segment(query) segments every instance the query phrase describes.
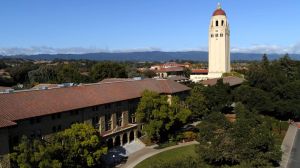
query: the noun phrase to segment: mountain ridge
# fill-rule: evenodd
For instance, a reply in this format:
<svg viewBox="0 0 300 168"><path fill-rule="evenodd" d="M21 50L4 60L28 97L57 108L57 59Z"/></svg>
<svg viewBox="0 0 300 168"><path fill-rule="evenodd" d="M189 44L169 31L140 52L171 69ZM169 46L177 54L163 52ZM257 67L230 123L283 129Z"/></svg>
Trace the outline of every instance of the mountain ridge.
<svg viewBox="0 0 300 168"><path fill-rule="evenodd" d="M181 60L204 61L208 61L208 52L202 51L185 51L175 52L153 51L146 51L144 52L119 52L113 53L105 52L97 53L75 54L48 54L26 55L4 56L0 56L0 58L18 58L36 60L52 60L57 59L72 60L70 59L76 60L83 59L99 61L103 60L120 61L160 61ZM236 61L250 61L261 60L263 54L253 53L231 53L231 60ZM268 58L271 60L277 59L283 56L285 54L268 54ZM291 59L300 60L300 54L290 54Z"/></svg>

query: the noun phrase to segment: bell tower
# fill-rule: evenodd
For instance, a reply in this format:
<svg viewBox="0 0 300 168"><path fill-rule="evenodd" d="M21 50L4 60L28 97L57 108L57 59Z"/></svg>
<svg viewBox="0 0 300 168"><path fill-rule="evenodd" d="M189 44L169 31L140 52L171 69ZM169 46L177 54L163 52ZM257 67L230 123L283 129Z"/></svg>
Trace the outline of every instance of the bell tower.
<svg viewBox="0 0 300 168"><path fill-rule="evenodd" d="M209 67L208 65L209 72L208 74L209 78L217 78L221 77L223 73L230 72L230 32L229 25L226 14L224 10L223 11L219 2L217 8L214 12L211 19L209 29Z"/></svg>

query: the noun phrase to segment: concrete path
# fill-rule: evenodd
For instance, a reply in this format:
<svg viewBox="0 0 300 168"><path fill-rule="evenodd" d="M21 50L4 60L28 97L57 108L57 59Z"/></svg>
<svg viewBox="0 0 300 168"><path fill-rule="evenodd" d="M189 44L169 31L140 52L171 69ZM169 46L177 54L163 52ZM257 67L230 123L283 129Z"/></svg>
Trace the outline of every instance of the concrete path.
<svg viewBox="0 0 300 168"><path fill-rule="evenodd" d="M297 131L296 137L294 141L292 150L291 151L290 157L288 163L287 168L299 168L300 166L300 131Z"/></svg>
<svg viewBox="0 0 300 168"><path fill-rule="evenodd" d="M284 139L282 145L281 144L281 149L283 153L282 155L282 159L280 165L281 168L289 168L289 166L288 165L292 157L291 154L294 155L295 155L295 146L294 142L297 141L296 136L299 131L298 130L297 125L300 123L293 123L295 124L290 124ZM300 140L299 138L298 141Z"/></svg>
<svg viewBox="0 0 300 168"><path fill-rule="evenodd" d="M191 141L193 142L181 143L177 145L161 149L154 149L155 146L147 147L129 156L127 161L126 164L118 166L118 167L123 168L133 168L138 164L144 160L159 153L169 150L182 147L185 146L196 144L198 144L198 142L196 141Z"/></svg>

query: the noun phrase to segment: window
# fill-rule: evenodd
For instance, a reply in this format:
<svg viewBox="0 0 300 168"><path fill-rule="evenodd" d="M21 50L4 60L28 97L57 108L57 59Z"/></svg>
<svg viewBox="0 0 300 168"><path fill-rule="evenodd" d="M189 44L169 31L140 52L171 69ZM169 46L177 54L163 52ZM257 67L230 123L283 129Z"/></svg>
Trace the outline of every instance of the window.
<svg viewBox="0 0 300 168"><path fill-rule="evenodd" d="M59 126L53 126L52 129L53 134L54 133L60 131L61 131L61 125L57 125Z"/></svg>
<svg viewBox="0 0 300 168"><path fill-rule="evenodd" d="M36 131L36 136L40 138L42 136L41 131L40 129Z"/></svg>
<svg viewBox="0 0 300 168"><path fill-rule="evenodd" d="M92 111L98 111L99 107L98 109L98 106L94 106L93 108L92 106Z"/></svg>
<svg viewBox="0 0 300 168"><path fill-rule="evenodd" d="M40 123L41 122L41 118L39 117L36 118L36 123Z"/></svg>
<svg viewBox="0 0 300 168"><path fill-rule="evenodd" d="M77 110L72 110L71 112L70 110L70 115L78 115L79 113L79 111Z"/></svg>
<svg viewBox="0 0 300 168"><path fill-rule="evenodd" d="M222 34L221 32L220 37L223 37L223 33Z"/></svg>
<svg viewBox="0 0 300 168"><path fill-rule="evenodd" d="M211 38L215 37L213 36L215 35L211 34Z"/></svg>
<svg viewBox="0 0 300 168"><path fill-rule="evenodd" d="M215 34L215 37L218 37L218 34Z"/></svg>
<svg viewBox="0 0 300 168"><path fill-rule="evenodd" d="M96 116L92 118L92 124L95 128L96 127L98 126L99 118L100 117Z"/></svg>
<svg viewBox="0 0 300 168"><path fill-rule="evenodd" d="M57 131L61 131L61 126L60 124L57 128Z"/></svg>
<svg viewBox="0 0 300 168"><path fill-rule="evenodd" d="M52 129L53 134L54 133L57 132L56 126L53 126Z"/></svg>
<svg viewBox="0 0 300 168"><path fill-rule="evenodd" d="M116 105L118 107L122 106L122 102L117 102Z"/></svg>
<svg viewBox="0 0 300 168"><path fill-rule="evenodd" d="M221 24L222 24L223 27L224 25L224 21L223 19Z"/></svg>
<svg viewBox="0 0 300 168"><path fill-rule="evenodd" d="M61 114L59 112L58 114L54 114L50 117L52 117L52 121L53 120L61 118Z"/></svg>
<svg viewBox="0 0 300 168"><path fill-rule="evenodd" d="M216 22L216 26L218 26L218 19Z"/></svg>
<svg viewBox="0 0 300 168"><path fill-rule="evenodd" d="M116 114L117 124L118 126L122 126L122 112L117 112Z"/></svg>
<svg viewBox="0 0 300 168"><path fill-rule="evenodd" d="M38 123L42 122L41 121L41 117L37 117L35 118L31 118L30 121L31 126L32 125Z"/></svg>
<svg viewBox="0 0 300 168"><path fill-rule="evenodd" d="M110 109L111 108L111 104L105 104L105 109Z"/></svg>
<svg viewBox="0 0 300 168"><path fill-rule="evenodd" d="M111 114L106 114L105 117L105 129L106 131L111 130Z"/></svg>
<svg viewBox="0 0 300 168"><path fill-rule="evenodd" d="M30 124L34 124L35 123L35 119L33 118L30 119Z"/></svg>

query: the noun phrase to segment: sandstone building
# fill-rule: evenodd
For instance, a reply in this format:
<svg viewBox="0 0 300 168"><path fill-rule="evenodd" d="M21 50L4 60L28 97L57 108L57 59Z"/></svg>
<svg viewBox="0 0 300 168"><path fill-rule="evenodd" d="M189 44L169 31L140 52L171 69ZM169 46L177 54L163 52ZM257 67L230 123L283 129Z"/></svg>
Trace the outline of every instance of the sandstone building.
<svg viewBox="0 0 300 168"><path fill-rule="evenodd" d="M146 79L142 80L115 80L111 82L104 82L67 87L47 88L34 90L16 91L8 93L4 93L0 94L0 160L3 166L7 163L7 154L11 151L13 146L18 143L22 135L33 138L37 137L41 138L70 127L74 123L89 123L99 130L99 134L106 140L109 146L118 146L128 143L141 136L140 126L136 123L135 116L135 112L141 97L141 93L145 90L151 90L170 97L175 94L180 97L184 97L190 89L186 86L170 80L163 80Z"/></svg>

